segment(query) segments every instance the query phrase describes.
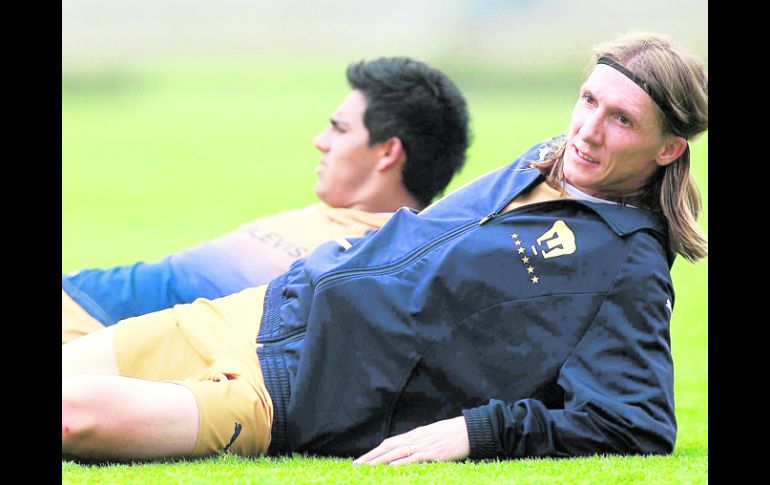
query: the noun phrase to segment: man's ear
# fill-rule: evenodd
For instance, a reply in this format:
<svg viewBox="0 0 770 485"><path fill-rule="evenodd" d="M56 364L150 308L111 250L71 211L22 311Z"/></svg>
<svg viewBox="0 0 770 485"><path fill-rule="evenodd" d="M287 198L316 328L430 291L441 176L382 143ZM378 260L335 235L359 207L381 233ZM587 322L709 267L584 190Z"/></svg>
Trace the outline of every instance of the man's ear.
<svg viewBox="0 0 770 485"><path fill-rule="evenodd" d="M684 137L670 135L668 138L666 143L660 151L656 161L659 166L665 166L677 160L684 152L687 147L687 141Z"/></svg>
<svg viewBox="0 0 770 485"><path fill-rule="evenodd" d="M402 142L399 138L394 136L384 141L379 143L380 156L375 170L381 171L385 171L393 167L400 167L406 159L406 154L404 150Z"/></svg>

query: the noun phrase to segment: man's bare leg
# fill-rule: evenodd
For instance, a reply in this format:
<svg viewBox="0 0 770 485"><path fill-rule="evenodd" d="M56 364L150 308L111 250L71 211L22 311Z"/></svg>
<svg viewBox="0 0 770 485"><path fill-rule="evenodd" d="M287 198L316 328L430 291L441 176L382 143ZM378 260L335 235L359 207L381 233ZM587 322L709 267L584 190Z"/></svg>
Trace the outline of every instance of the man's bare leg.
<svg viewBox="0 0 770 485"><path fill-rule="evenodd" d="M254 328L254 321L259 320L265 286L215 301L205 301L138 317L86 335L62 346L62 456L106 460L148 459L201 456L225 449L247 456L257 456L266 451L269 443L272 414L270 399L261 381L261 374L252 343L259 328ZM171 355L184 361L170 363L168 359ZM180 331L180 319L187 322ZM211 367L212 362L219 362L220 366Z"/></svg>
<svg viewBox="0 0 770 485"><path fill-rule="evenodd" d="M62 455L84 459L103 459L124 460L187 456L192 453L196 442L198 429L198 408L192 392L186 387L172 383L151 381L120 376L114 356L114 326L84 336L62 346Z"/></svg>
<svg viewBox="0 0 770 485"><path fill-rule="evenodd" d="M99 375L78 375L62 379L62 456L85 459L140 460L190 456L195 448L198 430L198 407L192 392L184 386L172 383L150 381L121 376Z"/></svg>

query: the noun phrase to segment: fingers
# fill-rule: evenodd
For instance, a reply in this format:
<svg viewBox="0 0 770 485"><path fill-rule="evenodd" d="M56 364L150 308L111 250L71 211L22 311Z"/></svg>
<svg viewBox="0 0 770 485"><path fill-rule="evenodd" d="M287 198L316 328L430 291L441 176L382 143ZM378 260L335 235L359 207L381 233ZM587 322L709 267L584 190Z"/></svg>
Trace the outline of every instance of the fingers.
<svg viewBox="0 0 770 485"><path fill-rule="evenodd" d="M384 454L391 450L391 448L388 444L388 440L384 440L380 445L358 458L352 463L357 464L361 464L368 463L372 460Z"/></svg>
<svg viewBox="0 0 770 485"><path fill-rule="evenodd" d="M420 452L415 452L417 453L413 453L409 456L389 462L390 465L397 465L410 464L417 463L425 461L432 461L428 454Z"/></svg>
<svg viewBox="0 0 770 485"><path fill-rule="evenodd" d="M413 447L409 446L400 446L372 460L368 463L373 465L378 464L391 464L395 461L407 459L414 455Z"/></svg>
<svg viewBox="0 0 770 485"><path fill-rule="evenodd" d="M408 445L404 441L398 442L391 439L384 441L381 445L355 460L353 463L357 465L364 464L374 465L379 464L387 464L394 465L414 463L433 460L432 454L422 448L424 447L413 443Z"/></svg>
<svg viewBox="0 0 770 485"><path fill-rule="evenodd" d="M399 464L414 463L426 461L446 461L461 460L467 458L470 452L470 447L467 429L464 418L460 417L439 421L426 426L416 428L406 433L394 436L385 440L378 446L354 461L354 464L376 464L380 463Z"/></svg>
<svg viewBox="0 0 770 485"><path fill-rule="evenodd" d="M418 463L424 461L431 461L435 458L431 457L430 453L416 450L414 446L405 445L396 447L389 451L368 460L363 460L364 456L355 461L354 464L367 464L371 465L382 464L397 465L414 463Z"/></svg>
<svg viewBox="0 0 770 485"><path fill-rule="evenodd" d="M355 460L353 464L370 464L389 463L395 460L407 458L414 454L415 450L412 446L398 443L392 440L385 440L380 445L364 455Z"/></svg>

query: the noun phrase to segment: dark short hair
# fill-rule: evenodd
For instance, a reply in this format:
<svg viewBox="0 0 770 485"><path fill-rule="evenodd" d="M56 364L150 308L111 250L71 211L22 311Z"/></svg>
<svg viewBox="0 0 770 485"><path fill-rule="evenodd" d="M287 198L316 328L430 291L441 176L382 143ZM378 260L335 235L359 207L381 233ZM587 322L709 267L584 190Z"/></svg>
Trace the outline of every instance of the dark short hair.
<svg viewBox="0 0 770 485"><path fill-rule="evenodd" d="M469 119L465 99L457 87L444 73L421 62L404 57L385 57L351 64L347 70L347 78L351 88L363 92L367 101L364 123L369 133L369 146L395 136L399 138L405 150L407 159L403 169L403 185L424 206L429 205L434 198L442 193L456 172L463 166L470 137L468 125Z"/></svg>

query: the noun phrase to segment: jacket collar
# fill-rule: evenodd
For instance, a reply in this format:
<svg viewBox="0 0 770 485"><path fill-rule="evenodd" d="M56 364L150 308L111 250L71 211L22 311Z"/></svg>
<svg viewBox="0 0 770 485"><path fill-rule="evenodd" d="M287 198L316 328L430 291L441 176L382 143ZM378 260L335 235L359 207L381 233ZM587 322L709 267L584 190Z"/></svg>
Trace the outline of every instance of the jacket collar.
<svg viewBox="0 0 770 485"><path fill-rule="evenodd" d="M578 199L569 199L593 210L618 236L626 236L641 230L651 230L663 241L667 241L667 227L664 217L649 210L615 204L601 203ZM519 176L514 178L515 182L512 188L513 199L521 193L544 180L544 176L535 168L527 168L520 166L514 166L509 169L520 171ZM668 254L669 261L673 261L673 255Z"/></svg>
<svg viewBox="0 0 770 485"><path fill-rule="evenodd" d="M667 230L663 218L649 210L629 207L620 205L613 205L593 202L582 200L576 200L593 210L612 228L614 232L620 236L624 236L640 230L646 229L655 231L662 236L666 236Z"/></svg>
<svg viewBox="0 0 770 485"><path fill-rule="evenodd" d="M578 199L569 199L582 204L596 212L617 235L624 236L643 229L652 230L665 237L668 232L663 217L649 210L615 204L601 203ZM513 198L545 179L536 168L511 167L511 170L520 170L519 176L514 179L515 183L512 189Z"/></svg>
<svg viewBox="0 0 770 485"><path fill-rule="evenodd" d="M670 267L673 263L676 256L669 247L668 240L668 229L664 217L649 210L619 205L614 205L578 200L576 201L594 210L617 235L622 237L641 230L650 230L654 232L665 249L667 259Z"/></svg>

